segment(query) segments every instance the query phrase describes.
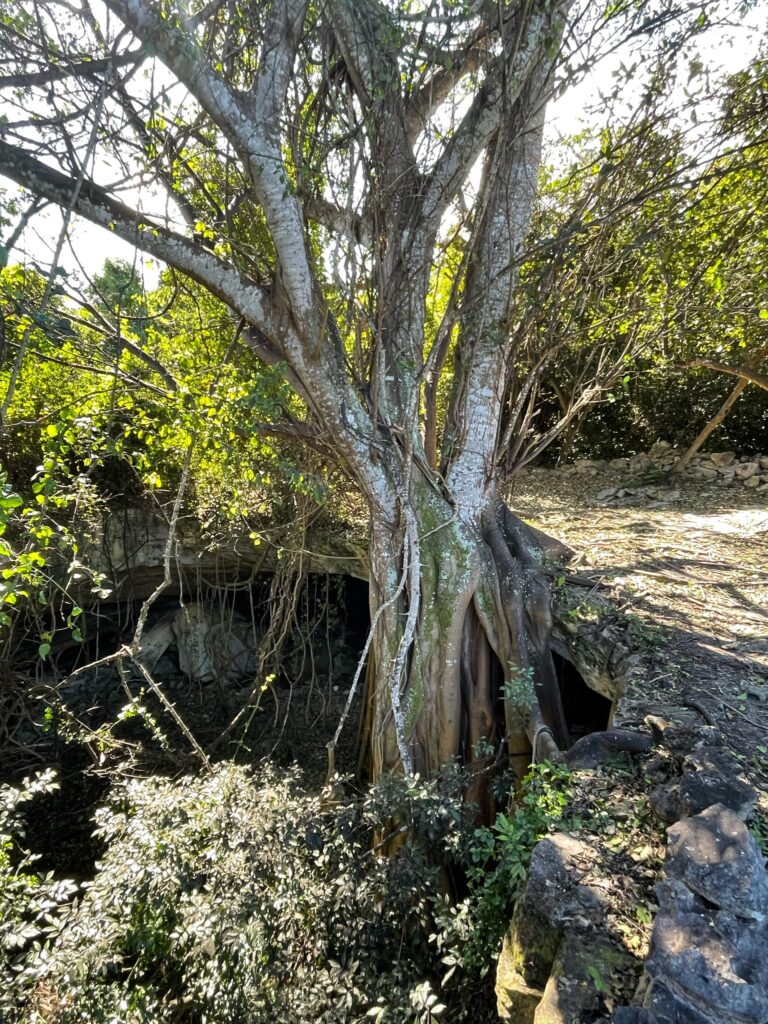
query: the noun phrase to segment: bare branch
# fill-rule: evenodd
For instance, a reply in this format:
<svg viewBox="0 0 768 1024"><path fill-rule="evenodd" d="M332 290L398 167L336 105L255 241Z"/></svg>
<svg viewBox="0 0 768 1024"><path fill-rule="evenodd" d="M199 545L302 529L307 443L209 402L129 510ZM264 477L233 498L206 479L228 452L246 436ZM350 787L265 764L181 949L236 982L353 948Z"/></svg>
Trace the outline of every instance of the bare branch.
<svg viewBox="0 0 768 1024"><path fill-rule="evenodd" d="M424 215L426 219L439 219L465 178L472 165L497 132L505 115L509 113L528 82L534 69L554 65L554 56L547 56L543 49L555 24L559 24L559 32L571 0L553 0L553 3L537 4L527 20L518 26L518 40L503 65L498 60L489 65L485 79L466 115L447 145L429 177L429 183L424 202Z"/></svg>
<svg viewBox="0 0 768 1024"><path fill-rule="evenodd" d="M115 199L104 189L89 180L84 180L73 210L89 220L113 232L119 237L185 273L204 286L272 340L277 336L271 300L262 287L200 245L158 224ZM75 190L76 180L50 167L19 149L0 140L0 173L33 192L66 208Z"/></svg>
<svg viewBox="0 0 768 1024"><path fill-rule="evenodd" d="M700 358L680 364L683 368L706 368L718 372L739 377L768 391L768 375L759 372L748 366L736 366Z"/></svg>
<svg viewBox="0 0 768 1024"><path fill-rule="evenodd" d="M79 61L60 66L52 65L41 71L0 76L0 89L21 88L46 85L72 77L85 77L94 78L108 71L131 64L139 65L147 58L144 48L130 51L124 54L99 59Z"/></svg>
<svg viewBox="0 0 768 1024"><path fill-rule="evenodd" d="M408 102L406 109L406 129L409 140L413 144L432 114L441 106L464 77L479 69L483 55L483 47L474 45L462 55L456 55L455 63L450 66L439 69Z"/></svg>
<svg viewBox="0 0 768 1024"><path fill-rule="evenodd" d="M272 35L265 38L262 54L262 68L254 83L253 94L245 95L228 84L209 64L196 39L168 20L144 0L107 0L108 6L139 39L152 44L162 61L190 91L238 152L253 182L256 196L263 209L280 261L281 281L291 306L294 320L313 345L317 343L324 319L305 242L302 210L298 198L291 194L288 174L283 162L276 121L284 100L307 0L275 0L267 22Z"/></svg>

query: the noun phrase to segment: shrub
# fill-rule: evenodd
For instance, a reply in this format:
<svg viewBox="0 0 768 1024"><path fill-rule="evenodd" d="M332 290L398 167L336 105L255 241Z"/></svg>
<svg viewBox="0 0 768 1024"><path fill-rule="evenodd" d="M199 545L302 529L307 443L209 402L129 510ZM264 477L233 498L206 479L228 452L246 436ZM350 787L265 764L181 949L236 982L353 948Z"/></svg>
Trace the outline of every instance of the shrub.
<svg viewBox="0 0 768 1024"><path fill-rule="evenodd" d="M563 809L552 778L540 766L517 812L500 818L490 831L471 827L472 810L461 801L462 773L450 770L434 783L388 777L362 796L344 796L341 782L318 796L302 792L298 772L265 769L257 773L227 763L205 778L132 780L114 788L109 805L98 813L98 831L108 850L80 899L60 909L49 934L32 936L18 971L16 1021L33 1022L128 1024L187 1021L202 1024L333 1022L399 1024L495 1020L491 967L519 885L534 841L557 821Z"/></svg>
<svg viewBox="0 0 768 1024"><path fill-rule="evenodd" d="M25 778L19 787L5 786L0 789L0 1020L9 1020L17 1007L24 981L29 982L31 977L21 978L16 968L38 946L44 941L55 919L53 915L60 908L67 905L78 889L70 880L56 880L52 874L38 874L35 870L36 858L22 846L24 832L21 808L40 794L52 792L57 788L53 771L45 771L32 778Z"/></svg>

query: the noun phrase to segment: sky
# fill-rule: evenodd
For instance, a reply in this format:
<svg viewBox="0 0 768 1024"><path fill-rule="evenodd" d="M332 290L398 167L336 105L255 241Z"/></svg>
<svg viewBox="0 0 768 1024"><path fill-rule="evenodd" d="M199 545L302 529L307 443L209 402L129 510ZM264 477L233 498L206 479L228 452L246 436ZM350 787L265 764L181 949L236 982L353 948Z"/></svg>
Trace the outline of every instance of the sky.
<svg viewBox="0 0 768 1024"><path fill-rule="evenodd" d="M614 75L627 59L626 51L604 59L580 82L570 87L549 105L546 132L546 145L550 156L556 153L565 139L587 128L599 126L606 118L606 104L601 98L611 93L614 83ZM160 268L156 262L137 252L112 234L76 218L64 246L61 263L73 278L85 284L87 279L102 268L106 258L119 258L134 264L144 278L146 287L153 287L157 282ZM745 21L730 33L720 32L716 38L707 40L702 47L703 58L730 73L744 66L749 56L755 53L766 26L766 4L762 1ZM25 233L13 257L32 259L43 267L49 263L61 226L61 214L51 209L36 218ZM158 195L147 190L125 195L125 200L148 212L162 213L165 200ZM622 103L626 111L635 100L637 91L629 81L622 95Z"/></svg>

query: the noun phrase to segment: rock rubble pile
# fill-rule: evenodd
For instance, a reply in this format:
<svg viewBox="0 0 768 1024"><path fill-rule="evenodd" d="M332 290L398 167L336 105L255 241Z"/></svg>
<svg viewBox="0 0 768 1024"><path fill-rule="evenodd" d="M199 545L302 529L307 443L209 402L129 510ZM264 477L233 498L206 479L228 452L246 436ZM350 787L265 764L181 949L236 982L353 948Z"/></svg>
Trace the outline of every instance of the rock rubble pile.
<svg viewBox="0 0 768 1024"><path fill-rule="evenodd" d="M703 452L696 455L681 473L675 473L674 469L685 450L660 440L647 452L605 461L589 459L581 459L554 471L569 478L594 478L597 487L606 476L615 481L618 476L623 482L598 489L595 496L597 503L604 505L631 504L639 500L652 506L662 506L679 500L682 495L681 487L688 483L706 484L718 487L741 487L768 495L768 455L756 454L738 454L732 451ZM553 471L536 467L533 474L542 474Z"/></svg>

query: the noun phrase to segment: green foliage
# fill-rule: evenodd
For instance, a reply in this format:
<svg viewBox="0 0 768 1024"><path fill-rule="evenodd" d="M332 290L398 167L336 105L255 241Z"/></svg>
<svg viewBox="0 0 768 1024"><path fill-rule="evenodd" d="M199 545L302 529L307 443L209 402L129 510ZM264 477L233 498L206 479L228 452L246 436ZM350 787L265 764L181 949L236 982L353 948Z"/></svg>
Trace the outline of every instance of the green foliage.
<svg viewBox="0 0 768 1024"><path fill-rule="evenodd" d="M535 704L536 698L534 672L532 666L519 667L510 665L509 672L509 677L505 682L502 688L502 695L505 701L522 711L528 711Z"/></svg>
<svg viewBox="0 0 768 1024"><path fill-rule="evenodd" d="M316 1021L397 1024L493 1020L492 967L535 841L564 821L569 790L568 772L544 763L531 770L517 805L487 830L471 827L472 809L461 804L462 774L448 769L435 783L388 776L361 798L343 796L341 782L318 796L301 791L299 774L266 769L258 774L227 764L203 778L133 780L114 788L108 805L97 813L97 831L107 850L77 903L73 885L31 875L13 833L15 806L52 782L48 776L18 791L4 790L3 849L0 874L6 978L15 975L14 989L6 986L6 1008L16 1021L163 1022L194 1020L206 1023ZM448 897L445 872L465 868L466 896L457 903Z"/></svg>
<svg viewBox="0 0 768 1024"><path fill-rule="evenodd" d="M568 808L571 797L571 775L566 767L549 762L533 765L523 781L521 791L508 812L498 814L492 827L475 829L465 853L470 896L456 907L445 907L438 943L443 949L443 961L447 966L486 972L492 966L510 919L515 900L526 878L531 855L535 844L547 834L564 827L576 828L581 823L575 818L568 820Z"/></svg>
<svg viewBox="0 0 768 1024"><path fill-rule="evenodd" d="M29 329L29 350L9 408L5 461L17 490L33 478L33 492L64 508L77 488L82 506L84 487L95 496L139 499L145 491L173 495L189 457L191 477L187 501L208 522L251 516L276 522L295 519L294 497L322 502L326 491L323 471L308 459L298 460L296 447L278 440L279 433L260 432L259 424L280 424L287 414L301 415L301 405L282 379L280 367L263 367L241 342L236 324L222 305L205 291L168 273L155 291L144 294L134 269L121 261L107 261L103 273L96 276L92 305L41 318L35 311L43 285L42 278L18 267L7 267L0 275L0 305L6 332L18 340ZM10 373L10 366L0 373L0 393Z"/></svg>
<svg viewBox="0 0 768 1024"><path fill-rule="evenodd" d="M16 995L18 984L16 968L49 933L55 912L69 903L77 891L77 885L67 880L57 880L50 874L38 874L35 869L36 858L23 848L23 816L20 809L39 795L53 792L57 787L53 772L49 770L23 781L19 787L4 786L0 790L0 1019L11 1021L18 1006Z"/></svg>
<svg viewBox="0 0 768 1024"><path fill-rule="evenodd" d="M764 363L766 338L763 313L768 307L764 268L768 262L768 222L766 218L766 134L757 115L756 97L765 86L765 61L753 67L706 89L709 97L720 97L724 115L710 127L710 144L717 143L727 155L711 157L712 148L698 154L683 125L670 122L662 130L652 116L640 121L629 130L606 130L572 139L573 160L565 167L550 167L543 174L533 236L537 243L522 270L520 373L539 358L545 371L533 434L534 445L549 432L572 404L592 395L563 438L567 456L609 457L646 449L660 437L687 444L712 416L736 382L705 367L686 366L698 358L732 366ZM768 419L764 393L750 387L719 437L741 448L759 450ZM691 80L699 82L703 70L694 66ZM702 161L697 174L689 174L695 159Z"/></svg>
<svg viewBox="0 0 768 1024"><path fill-rule="evenodd" d="M240 342L238 328L223 306L204 291L167 273L156 290L145 294L134 267L108 259L87 303L79 306L56 297L43 317L38 311L46 282L38 273L13 265L0 270L0 316L6 345L0 367L0 397L11 382L14 350L27 338L27 353L11 396L5 429L0 435L0 554L3 564L0 586L0 639L7 641L13 630L34 640L38 657L47 658L62 631L77 643L85 636L82 593L104 596L104 580L85 563L88 542L99 544L104 518L119 503L141 504L148 497L169 507L179 486L185 464L190 466L184 505L212 530L245 519L256 534L266 526L300 523L307 509L324 504L330 482L326 469L304 457L299 460L296 446L259 431L254 424L278 424L289 414L301 416L300 404L282 379L279 367L263 367ZM68 596L74 582L81 598Z"/></svg>
<svg viewBox="0 0 768 1024"><path fill-rule="evenodd" d="M429 865L416 840L393 859L375 856L370 847L373 830L391 829L391 814L419 808L409 822L422 838L448 837L457 824L436 799L390 784L354 808L300 793L296 776L267 771L257 780L241 769L226 767L204 780L131 782L115 793L110 807L100 812L98 829L109 848L80 905L62 918L56 942L37 956L24 973L31 1013L39 993L55 989L60 995L59 1021L172 1021L193 1006L200 1021L363 1021L373 1005L382 1009L379 1019L398 1021L430 1019L415 1008L417 982L428 975L431 952L423 927L437 888L437 869Z"/></svg>

